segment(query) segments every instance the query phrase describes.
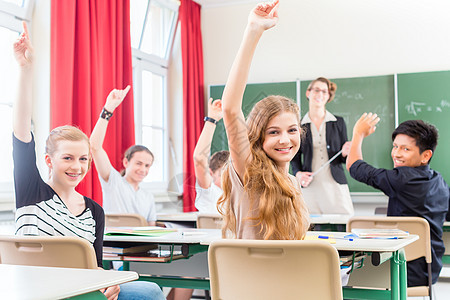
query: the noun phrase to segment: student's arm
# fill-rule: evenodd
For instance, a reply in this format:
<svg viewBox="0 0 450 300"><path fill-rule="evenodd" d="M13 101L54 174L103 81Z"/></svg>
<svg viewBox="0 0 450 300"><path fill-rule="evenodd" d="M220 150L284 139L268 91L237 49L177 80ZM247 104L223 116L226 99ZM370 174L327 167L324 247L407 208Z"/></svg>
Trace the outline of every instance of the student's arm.
<svg viewBox="0 0 450 300"><path fill-rule="evenodd" d="M278 0L270 3L258 4L251 12L249 16L243 39L231 69L224 91L222 101L223 113L223 117L228 139L230 153L233 165L240 178L243 179L246 163L251 157L247 130L244 115L242 111L242 100L248 77L251 62L258 42L264 31L273 27L277 23L278 19L277 9L278 7Z"/></svg>
<svg viewBox="0 0 450 300"><path fill-rule="evenodd" d="M31 142L31 128L32 106L32 83L33 61L33 48L30 41L27 26L25 22L22 22L24 31L16 41L13 46L14 48L14 56L19 65L19 81L17 97L13 107L13 131L16 138L23 142Z"/></svg>
<svg viewBox="0 0 450 300"><path fill-rule="evenodd" d="M208 160L210 155L212 139L216 128L216 124L206 121L195 148L193 157L194 159L194 165L195 175L198 183L201 188L206 189L210 187L212 180L210 172ZM214 101L211 97L208 102L208 114L207 116L217 121L222 120L222 103L220 99Z"/></svg>
<svg viewBox="0 0 450 300"><path fill-rule="evenodd" d="M91 150L96 167L97 170L102 179L106 182L109 180L110 173L112 166L107 154L102 145L106 134L108 123L106 119L99 117L99 118L91 134L90 139ZM119 106L126 96L130 89L129 85L123 90L118 90L116 89L112 90L108 96L104 107L108 112L113 113L115 109Z"/></svg>
<svg viewBox="0 0 450 300"><path fill-rule="evenodd" d="M376 129L376 125L380 120L377 114L369 113L364 113L356 123L353 130L353 137L350 149L349 156L348 154L346 165L348 171L355 161L363 159L362 152L362 147L363 139L368 136L372 134Z"/></svg>

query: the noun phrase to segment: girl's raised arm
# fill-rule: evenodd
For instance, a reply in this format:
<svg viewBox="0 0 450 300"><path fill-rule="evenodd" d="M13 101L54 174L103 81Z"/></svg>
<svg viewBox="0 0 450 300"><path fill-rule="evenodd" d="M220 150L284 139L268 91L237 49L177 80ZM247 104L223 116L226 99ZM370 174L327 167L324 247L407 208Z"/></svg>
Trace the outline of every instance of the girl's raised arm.
<svg viewBox="0 0 450 300"><path fill-rule="evenodd" d="M90 139L91 150L96 168L99 174L104 181L108 181L112 166L108 156L106 152L103 148L103 144L107 129L109 119L114 111L122 102L130 89L130 84L123 90L119 90L115 89L111 91L107 98L102 114L99 118L91 134Z"/></svg>
<svg viewBox="0 0 450 300"><path fill-rule="evenodd" d="M228 138L230 153L233 165L239 176L242 180L244 175L246 162L251 158L248 136L245 120L242 110L242 100L248 77L249 70L254 53L259 40L265 30L269 29L276 25L278 18L277 10L279 1L277 0L272 2L258 4L251 12L248 19L248 23L239 49L231 69L225 88L222 99L223 115L224 122Z"/></svg>
<svg viewBox="0 0 450 300"><path fill-rule="evenodd" d="M32 106L32 83L33 61L33 48L30 41L27 25L23 22L23 27L24 31L13 45L14 55L20 67L19 74L19 82L16 101L13 106L13 130L15 137L24 142L31 142L31 128Z"/></svg>

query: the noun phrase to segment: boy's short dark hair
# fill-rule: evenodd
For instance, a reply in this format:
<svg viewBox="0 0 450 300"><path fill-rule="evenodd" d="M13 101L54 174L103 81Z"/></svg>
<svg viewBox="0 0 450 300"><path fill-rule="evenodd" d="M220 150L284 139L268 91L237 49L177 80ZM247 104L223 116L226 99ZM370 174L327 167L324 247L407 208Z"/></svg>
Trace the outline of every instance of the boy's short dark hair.
<svg viewBox="0 0 450 300"><path fill-rule="evenodd" d="M213 173L214 172L223 167L224 164L228 161L230 153L226 150L222 150L224 151L219 151L213 154L210 158L209 166Z"/></svg>
<svg viewBox="0 0 450 300"><path fill-rule="evenodd" d="M416 141L416 147L417 145L421 154L426 150L430 150L435 151L437 144L438 136L438 132L436 128L432 125L421 120L409 120L402 123L396 128L392 134L392 139L393 141L398 134L403 134L408 136L412 138Z"/></svg>

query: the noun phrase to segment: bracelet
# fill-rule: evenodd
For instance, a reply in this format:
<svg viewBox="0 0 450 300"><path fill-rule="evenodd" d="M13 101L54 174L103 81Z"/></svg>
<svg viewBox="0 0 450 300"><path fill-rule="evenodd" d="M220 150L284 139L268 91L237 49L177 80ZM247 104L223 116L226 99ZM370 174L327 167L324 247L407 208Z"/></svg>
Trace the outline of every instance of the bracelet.
<svg viewBox="0 0 450 300"><path fill-rule="evenodd" d="M107 121L111 120L109 119L114 115L112 114L114 113L110 112L103 107L103 109L100 115L100 117L106 120Z"/></svg>
<svg viewBox="0 0 450 300"><path fill-rule="evenodd" d="M204 118L205 123L207 121L208 121L216 125L217 125L218 121L217 123L217 120L214 119L207 116Z"/></svg>

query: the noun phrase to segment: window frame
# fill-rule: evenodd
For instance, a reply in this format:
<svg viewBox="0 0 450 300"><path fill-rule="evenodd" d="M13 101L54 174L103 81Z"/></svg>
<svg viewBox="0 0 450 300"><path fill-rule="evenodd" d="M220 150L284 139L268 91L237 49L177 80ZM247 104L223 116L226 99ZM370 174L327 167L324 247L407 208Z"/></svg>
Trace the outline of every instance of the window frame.
<svg viewBox="0 0 450 300"><path fill-rule="evenodd" d="M17 32L18 37L22 30L22 21L25 21L29 28L31 22L34 5L35 0L24 0L24 4L22 8L12 3L5 2L0 0L0 27L2 27L12 31ZM11 181L7 182L0 182L0 211L14 209L14 182L11 177ZM5 105L12 106L13 104L11 99L8 101L4 101L0 100L1 105ZM10 158L12 162L12 154Z"/></svg>
<svg viewBox="0 0 450 300"><path fill-rule="evenodd" d="M142 121L143 117L142 109L143 105L142 93L143 81L142 83L143 72L147 71L155 75L162 77L162 93L163 127L153 127L162 131L163 137L163 155L162 159L163 173L163 177L161 181L147 182L145 181L141 183L141 187L150 189L155 192L165 192L168 190L170 166L169 162L170 156L170 147L169 143L170 139L169 135L170 131L168 119L168 93L167 89L168 85L168 74L169 58L173 45L178 22L178 11L179 5L171 1L164 0L149 0L148 3L145 19L142 25L139 43L141 47L146 25L148 21L148 16L152 1L157 2L161 6L170 9L174 12L174 17L170 25L168 38L164 55L163 56L147 53L139 49L132 48L133 82L134 86L134 106L135 128L135 136L136 144L142 143L143 123Z"/></svg>

